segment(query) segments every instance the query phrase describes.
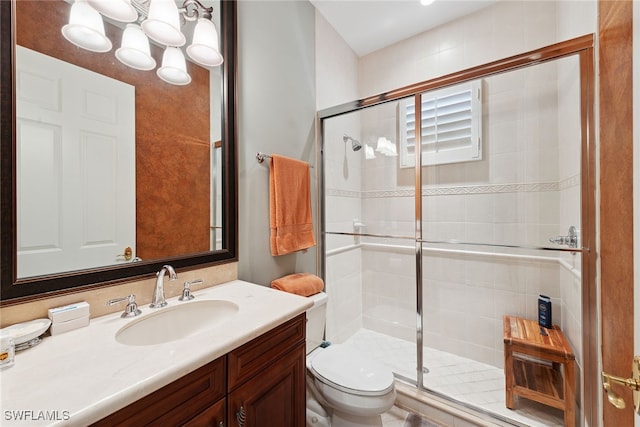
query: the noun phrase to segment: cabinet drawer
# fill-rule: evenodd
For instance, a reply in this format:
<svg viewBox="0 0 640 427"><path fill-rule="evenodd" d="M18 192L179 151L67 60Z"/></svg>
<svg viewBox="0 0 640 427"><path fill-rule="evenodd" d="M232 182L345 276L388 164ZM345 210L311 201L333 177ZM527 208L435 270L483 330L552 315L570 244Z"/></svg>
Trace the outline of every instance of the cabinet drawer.
<svg viewBox="0 0 640 427"><path fill-rule="evenodd" d="M265 334L251 341L228 354L228 371L229 391L274 363L278 363L279 359L285 356L297 345L305 341L306 315L303 313Z"/></svg>
<svg viewBox="0 0 640 427"><path fill-rule="evenodd" d="M225 358L221 357L189 374L97 422L93 425L109 427L123 425L156 426L178 425L187 421L196 414L206 409L219 400L226 397L226 369Z"/></svg>

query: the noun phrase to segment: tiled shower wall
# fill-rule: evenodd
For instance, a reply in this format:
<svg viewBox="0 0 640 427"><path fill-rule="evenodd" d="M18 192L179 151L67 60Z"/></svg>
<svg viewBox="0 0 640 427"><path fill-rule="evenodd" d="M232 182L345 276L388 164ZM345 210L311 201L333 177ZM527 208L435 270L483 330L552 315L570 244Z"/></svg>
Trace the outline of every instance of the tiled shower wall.
<svg viewBox="0 0 640 427"><path fill-rule="evenodd" d="M423 258L423 317L424 345L500 367L503 365L502 340L502 314L510 314L534 318L538 293L543 292L555 298L554 314L560 317L562 304L558 297L559 267L555 260L530 260L469 253L447 254L425 251ZM412 248L391 250L380 248L368 248L363 250L364 286L364 327L379 332L415 342L415 255Z"/></svg>

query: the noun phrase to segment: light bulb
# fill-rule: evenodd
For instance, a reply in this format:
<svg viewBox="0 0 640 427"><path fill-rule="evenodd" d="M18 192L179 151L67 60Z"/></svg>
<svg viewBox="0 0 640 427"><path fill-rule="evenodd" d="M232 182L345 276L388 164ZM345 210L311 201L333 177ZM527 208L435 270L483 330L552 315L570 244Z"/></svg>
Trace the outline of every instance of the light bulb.
<svg viewBox="0 0 640 427"><path fill-rule="evenodd" d="M389 140L384 137L380 137L377 142L377 145L375 151L379 152L383 155L393 157L397 156L397 152L396 145Z"/></svg>
<svg viewBox="0 0 640 427"><path fill-rule="evenodd" d="M180 18L178 9L174 0L151 0L149 11L148 18L141 23L142 28L148 37L159 43L169 46L179 47L185 44L186 38L180 30Z"/></svg>
<svg viewBox="0 0 640 427"><path fill-rule="evenodd" d="M98 11L91 6L84 0L76 0L71 8L69 22L67 25L63 26L61 30L64 37L73 44L84 49L96 52L106 52L110 51L112 47L112 43L105 35L103 20Z"/></svg>
<svg viewBox="0 0 640 427"><path fill-rule="evenodd" d="M185 85L191 83L191 78L186 70L186 62L181 49L174 47L167 47L163 55L162 66L157 71L157 75L165 82L176 85Z"/></svg>
<svg viewBox="0 0 640 427"><path fill-rule="evenodd" d="M199 64L208 67L213 67L218 66L223 63L223 58L219 52L218 47L218 34L214 24L211 20L204 18L199 18L194 30L192 44L186 48L188 56Z"/></svg>
<svg viewBox="0 0 640 427"><path fill-rule="evenodd" d="M116 50L115 55L121 62L130 67L140 70L150 70L156 67L156 62L150 54L150 48L148 39L139 26L135 24L127 24L122 37L122 43L120 48Z"/></svg>
<svg viewBox="0 0 640 427"><path fill-rule="evenodd" d="M373 147L372 147L367 144L365 144L365 159L370 160L370 159L374 159L376 158L375 153Z"/></svg>
<svg viewBox="0 0 640 427"><path fill-rule="evenodd" d="M87 0L90 5L104 16L123 22L133 22L138 18L138 14L131 4L130 0Z"/></svg>

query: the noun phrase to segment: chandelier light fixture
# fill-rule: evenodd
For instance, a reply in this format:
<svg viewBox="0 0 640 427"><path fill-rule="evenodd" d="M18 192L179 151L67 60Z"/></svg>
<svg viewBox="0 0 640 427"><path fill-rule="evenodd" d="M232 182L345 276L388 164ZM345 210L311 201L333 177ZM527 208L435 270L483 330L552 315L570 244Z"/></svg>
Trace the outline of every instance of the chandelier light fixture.
<svg viewBox="0 0 640 427"><path fill-rule="evenodd" d="M181 46L185 45L187 40L181 29L181 23L197 21L193 33L192 42L186 49L188 56L195 62L207 68L215 67L222 64L223 58L218 49L219 40L218 33L212 19L213 7L205 7L199 0L184 0L180 8L174 0L75 0L70 11L69 23L62 28L62 34L69 41L79 47L94 52L109 52L112 48L112 43L105 35L103 16L127 24L122 37L122 44L115 52L116 58L125 65L138 70L153 70L157 63L150 53L149 39L165 47L161 66L155 71L162 80L175 85L185 85L190 83L191 79L186 69L186 62Z"/></svg>

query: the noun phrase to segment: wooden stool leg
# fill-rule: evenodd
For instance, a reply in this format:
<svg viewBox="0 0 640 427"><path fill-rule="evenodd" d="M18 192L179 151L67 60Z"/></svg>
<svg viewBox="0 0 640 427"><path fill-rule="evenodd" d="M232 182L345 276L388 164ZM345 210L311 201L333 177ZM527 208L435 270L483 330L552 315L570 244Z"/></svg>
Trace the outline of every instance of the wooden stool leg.
<svg viewBox="0 0 640 427"><path fill-rule="evenodd" d="M513 363L513 359L511 347L512 346L506 345L504 350L505 362L504 366L505 368L505 401L506 407L510 409L514 409L514 401L513 394L514 382Z"/></svg>
<svg viewBox="0 0 640 427"><path fill-rule="evenodd" d="M574 360L570 359L564 363L564 403L565 407L564 412L564 423L565 427L575 427L575 397L574 366Z"/></svg>

